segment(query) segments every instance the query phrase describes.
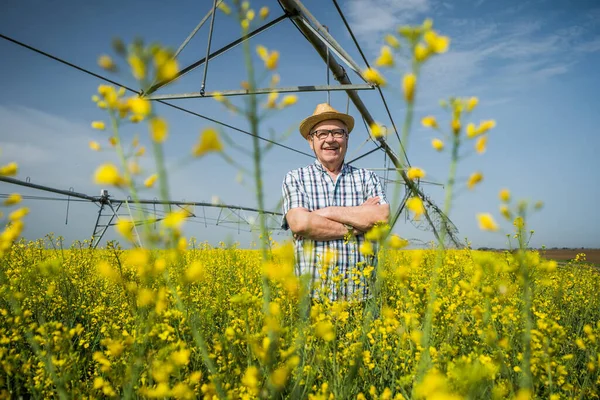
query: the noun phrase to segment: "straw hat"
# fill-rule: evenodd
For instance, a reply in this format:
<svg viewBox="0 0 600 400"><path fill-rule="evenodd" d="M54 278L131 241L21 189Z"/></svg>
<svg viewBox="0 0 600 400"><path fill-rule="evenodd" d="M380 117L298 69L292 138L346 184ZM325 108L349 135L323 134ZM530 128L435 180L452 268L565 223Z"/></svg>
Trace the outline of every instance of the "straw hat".
<svg viewBox="0 0 600 400"><path fill-rule="evenodd" d="M299 129L302 136L307 139L312 128L317 124L326 120L340 120L347 126L349 134L351 132L354 126L354 118L347 114L341 113L336 110L327 103L318 104L312 115L304 119L301 123Z"/></svg>

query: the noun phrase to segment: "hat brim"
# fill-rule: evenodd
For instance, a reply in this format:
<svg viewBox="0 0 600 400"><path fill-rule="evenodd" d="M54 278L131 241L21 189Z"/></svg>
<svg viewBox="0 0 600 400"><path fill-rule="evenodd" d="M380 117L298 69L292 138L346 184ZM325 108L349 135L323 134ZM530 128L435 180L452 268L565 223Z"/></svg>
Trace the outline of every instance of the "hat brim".
<svg viewBox="0 0 600 400"><path fill-rule="evenodd" d="M311 130L317 123L327 120L340 120L347 126L349 134L353 130L354 126L354 118L350 115L337 112L325 112L320 114L310 116L303 120L299 126L299 130L302 136L307 140Z"/></svg>

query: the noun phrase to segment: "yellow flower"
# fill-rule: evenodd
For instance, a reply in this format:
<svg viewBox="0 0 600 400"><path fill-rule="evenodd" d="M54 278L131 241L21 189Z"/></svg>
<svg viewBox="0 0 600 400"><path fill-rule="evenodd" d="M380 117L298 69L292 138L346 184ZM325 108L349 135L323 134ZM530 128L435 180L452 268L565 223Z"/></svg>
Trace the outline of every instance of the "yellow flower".
<svg viewBox="0 0 600 400"><path fill-rule="evenodd" d="M474 124L473 123L469 123L467 126L466 130L466 134L468 138L473 138L477 136L477 131Z"/></svg>
<svg viewBox="0 0 600 400"><path fill-rule="evenodd" d="M128 62L131 68L131 71L133 75L137 80L141 80L145 78L146 74L146 67L143 61L139 56L133 54L128 57Z"/></svg>
<svg viewBox="0 0 600 400"><path fill-rule="evenodd" d="M382 46L380 55L375 62L377 66L384 67L392 67L394 64L394 60L392 52L390 47L388 46Z"/></svg>
<svg viewBox="0 0 600 400"><path fill-rule="evenodd" d="M223 151L223 145L215 128L206 128L201 134L199 138L199 142L193 148L192 152L195 157L199 157L204 155L209 152L219 152Z"/></svg>
<svg viewBox="0 0 600 400"><path fill-rule="evenodd" d="M375 69L371 68L367 68L363 73L363 78L370 83L380 86L385 86L386 82L383 76Z"/></svg>
<svg viewBox="0 0 600 400"><path fill-rule="evenodd" d="M317 337L321 338L325 341L327 342L331 341L335 339L335 334L333 324L329 321L321 321L316 325L315 329L315 333Z"/></svg>
<svg viewBox="0 0 600 400"><path fill-rule="evenodd" d="M29 215L29 208L25 207L20 207L22 208L17 209L9 214L8 215L8 220L14 222L23 219L28 213Z"/></svg>
<svg viewBox="0 0 600 400"><path fill-rule="evenodd" d="M425 33L424 39L430 49L434 52L438 54L444 53L447 51L449 44L449 38L445 36L438 36L434 31L430 30Z"/></svg>
<svg viewBox="0 0 600 400"><path fill-rule="evenodd" d="M524 219L520 216L519 216L514 219L513 224L517 229L521 229L524 228L525 224L525 223Z"/></svg>
<svg viewBox="0 0 600 400"><path fill-rule="evenodd" d="M260 9L259 13L260 19L264 20L265 19L268 17L269 13L269 8L265 6L264 6Z"/></svg>
<svg viewBox="0 0 600 400"><path fill-rule="evenodd" d="M4 200L3 205L8 206L16 205L22 201L22 197L20 194L16 193L12 193Z"/></svg>
<svg viewBox="0 0 600 400"><path fill-rule="evenodd" d="M297 101L297 96L295 95L287 95L285 96L284 96L280 104L279 103L279 108L284 108L292 105L296 103Z"/></svg>
<svg viewBox="0 0 600 400"><path fill-rule="evenodd" d="M386 43L387 44L393 48L397 49L400 48L400 43L398 39L393 35L391 34L387 34L384 38L384 40Z"/></svg>
<svg viewBox="0 0 600 400"><path fill-rule="evenodd" d="M502 202L507 203L510 201L510 190L506 189L502 189L498 195L498 196Z"/></svg>
<svg viewBox="0 0 600 400"><path fill-rule="evenodd" d="M189 364L190 353L191 353L189 349L181 349L181 350L173 352L171 355L171 359L173 363L179 366L183 366Z"/></svg>
<svg viewBox="0 0 600 400"><path fill-rule="evenodd" d="M105 123L102 121L94 121L91 123L91 127L94 129L100 130L104 130L105 128Z"/></svg>
<svg viewBox="0 0 600 400"><path fill-rule="evenodd" d="M407 173L408 178L412 180L424 178L425 176L425 171L420 168L414 167L410 167Z"/></svg>
<svg viewBox="0 0 600 400"><path fill-rule="evenodd" d="M95 141L90 141L89 144L89 148L95 151L100 151L101 149L101 147L99 143Z"/></svg>
<svg viewBox="0 0 600 400"><path fill-rule="evenodd" d="M249 19L247 20L252 21L254 19L255 15L255 11L251 9L247 11L246 15L246 19Z"/></svg>
<svg viewBox="0 0 600 400"><path fill-rule="evenodd" d="M265 61L268 59L269 55L267 48L261 45L258 45L256 49L256 51L260 58L264 61Z"/></svg>
<svg viewBox="0 0 600 400"><path fill-rule="evenodd" d="M390 247L394 249L400 249L406 247L410 243L406 240L395 234L391 236L389 242Z"/></svg>
<svg viewBox="0 0 600 400"><path fill-rule="evenodd" d="M162 223L166 228L179 229L185 220L190 214L188 211L182 209L177 211L171 212L166 215L162 221Z"/></svg>
<svg viewBox="0 0 600 400"><path fill-rule="evenodd" d="M13 176L17 174L18 170L18 166L15 162L11 162L8 164L0 167L0 176Z"/></svg>
<svg viewBox="0 0 600 400"><path fill-rule="evenodd" d="M504 204L500 206L500 213L508 220L512 219L512 217L509 209L507 205Z"/></svg>
<svg viewBox="0 0 600 400"><path fill-rule="evenodd" d="M98 61L98 65L102 68L109 71L115 71L116 69L116 65L110 56L104 54L104 55L99 56Z"/></svg>
<svg viewBox="0 0 600 400"><path fill-rule="evenodd" d="M271 381L274 387L280 389L284 387L287 381L289 373L288 369L285 367L280 367L271 373Z"/></svg>
<svg viewBox="0 0 600 400"><path fill-rule="evenodd" d="M482 154L484 153L486 149L487 139L487 135L483 135L485 136L482 136L476 141L475 148L477 152L477 153Z"/></svg>
<svg viewBox="0 0 600 400"><path fill-rule="evenodd" d="M419 197L412 197L408 199L406 203L406 207L415 214L415 220L419 220L421 215L425 213L425 208L422 201Z"/></svg>
<svg viewBox="0 0 600 400"><path fill-rule="evenodd" d="M268 108L272 109L276 107L276 101L279 95L279 93L277 92L270 92L268 96L267 102L266 102L265 106Z"/></svg>
<svg viewBox="0 0 600 400"><path fill-rule="evenodd" d="M279 52L277 51L271 51L268 58L265 62L265 67L270 70L277 68L277 65L279 57Z"/></svg>
<svg viewBox="0 0 600 400"><path fill-rule="evenodd" d="M202 281L206 274L206 269L203 264L196 260L192 262L185 272L185 280L188 282L195 282Z"/></svg>
<svg viewBox="0 0 600 400"><path fill-rule="evenodd" d="M122 186L125 182L124 178L120 175L119 171L116 165L109 163L105 163L97 168L95 174L95 183L100 184L105 184L117 186Z"/></svg>
<svg viewBox="0 0 600 400"><path fill-rule="evenodd" d="M468 112L470 112L477 106L478 102L478 98L476 97L472 97L467 101L466 110Z"/></svg>
<svg viewBox="0 0 600 400"><path fill-rule="evenodd" d="M146 150L147 149L143 146L141 146L137 151L135 154L135 156L140 157L144 155Z"/></svg>
<svg viewBox="0 0 600 400"><path fill-rule="evenodd" d="M116 231L125 238L131 241L133 241L134 226L134 223L130 220L123 218L117 220L117 222L115 226Z"/></svg>
<svg viewBox="0 0 600 400"><path fill-rule="evenodd" d="M254 366L251 366L246 369L244 376L242 378L242 384L248 388L252 393L256 393L259 391L257 390L259 383L259 372L258 368Z"/></svg>
<svg viewBox="0 0 600 400"><path fill-rule="evenodd" d="M443 141L437 138L434 138L432 141L432 146L435 150L440 151L442 151L444 147L444 145Z"/></svg>
<svg viewBox="0 0 600 400"><path fill-rule="evenodd" d="M423 118L421 122L424 127L437 128L438 126L436 119L432 116L427 116Z"/></svg>
<svg viewBox="0 0 600 400"><path fill-rule="evenodd" d="M403 81L403 91L405 100L410 103L413 102L414 98L415 89L416 83L416 77L414 74L410 73L404 76Z"/></svg>
<svg viewBox="0 0 600 400"><path fill-rule="evenodd" d="M454 119L451 121L451 125L452 131L454 135L458 135L461 129L461 124L460 120L456 119Z"/></svg>
<svg viewBox="0 0 600 400"><path fill-rule="evenodd" d="M482 134L492 129L496 126L496 122L493 120L488 120L481 122L477 130L478 132L478 134Z"/></svg>
<svg viewBox="0 0 600 400"><path fill-rule="evenodd" d="M109 140L109 144L114 147L115 146L117 145L118 141L118 139L116 137L112 136L107 140Z"/></svg>
<svg viewBox="0 0 600 400"><path fill-rule="evenodd" d="M228 15L230 15L231 11L230 7L223 1L224 2L219 3L217 7L221 11L225 14Z"/></svg>
<svg viewBox="0 0 600 400"><path fill-rule="evenodd" d="M133 97L129 99L128 98L127 103L131 111L135 114L144 117L149 115L151 111L151 103L149 100L139 97Z"/></svg>
<svg viewBox="0 0 600 400"><path fill-rule="evenodd" d="M168 135L168 125L165 119L159 117L155 117L150 120L149 125L150 132L152 140L158 143L163 143L167 139Z"/></svg>
<svg viewBox="0 0 600 400"><path fill-rule="evenodd" d="M379 138L386 135L387 131L384 126L381 125L376 123L374 123L370 126L371 130L371 134L376 138Z"/></svg>
<svg viewBox="0 0 600 400"><path fill-rule="evenodd" d="M280 82L280 78L279 74L275 74L277 73L273 74L271 78L270 85L271 87L275 87Z"/></svg>
<svg viewBox="0 0 600 400"><path fill-rule="evenodd" d="M415 58L418 62L422 62L426 60L429 56L430 55L430 51L427 47L420 43L415 46L414 54Z"/></svg>
<svg viewBox="0 0 600 400"><path fill-rule="evenodd" d="M158 178L158 175L156 174L151 174L144 182L144 186L149 188L153 187L153 186Z"/></svg>
<svg viewBox="0 0 600 400"><path fill-rule="evenodd" d="M499 229L495 221L491 215L492 214L486 213L478 213L477 216L479 222L479 226L481 230L492 231L496 231Z"/></svg>
<svg viewBox="0 0 600 400"><path fill-rule="evenodd" d="M366 255L370 255L374 254L374 250L373 246L370 241L366 240L360 246L359 250L361 254Z"/></svg>
<svg viewBox="0 0 600 400"><path fill-rule="evenodd" d="M482 173L478 172L472 173L468 180L467 185L469 189L473 189L475 186L476 185L482 181L483 177Z"/></svg>

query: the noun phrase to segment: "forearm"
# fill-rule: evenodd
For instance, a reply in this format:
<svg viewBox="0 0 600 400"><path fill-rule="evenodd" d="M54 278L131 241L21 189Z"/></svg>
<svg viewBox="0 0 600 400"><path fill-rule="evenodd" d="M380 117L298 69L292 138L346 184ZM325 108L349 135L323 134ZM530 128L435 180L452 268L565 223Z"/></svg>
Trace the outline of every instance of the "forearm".
<svg viewBox="0 0 600 400"><path fill-rule="evenodd" d="M341 224L350 225L359 230L365 232L372 228L376 223L381 221L388 222L389 214L389 205L385 204L381 205L364 205L353 207L328 207L316 210L312 213Z"/></svg>
<svg viewBox="0 0 600 400"><path fill-rule="evenodd" d="M287 213L286 218L293 234L308 239L320 241L325 241L341 239L345 236L348 230L343 224L321 216L314 212L311 212L305 209L292 209Z"/></svg>

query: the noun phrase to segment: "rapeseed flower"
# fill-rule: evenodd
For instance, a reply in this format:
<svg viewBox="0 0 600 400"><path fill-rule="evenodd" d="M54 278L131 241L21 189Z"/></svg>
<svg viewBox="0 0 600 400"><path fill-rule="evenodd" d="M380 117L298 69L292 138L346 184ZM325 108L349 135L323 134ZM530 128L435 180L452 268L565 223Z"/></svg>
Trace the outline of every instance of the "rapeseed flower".
<svg viewBox="0 0 600 400"><path fill-rule="evenodd" d="M402 84L404 97L407 102L412 103L414 99L415 90L416 84L416 77L413 73L409 73L405 75L404 75Z"/></svg>
<svg viewBox="0 0 600 400"><path fill-rule="evenodd" d="M158 178L158 175L156 174L151 174L144 182L144 186L148 188L149 188L153 187Z"/></svg>
<svg viewBox="0 0 600 400"><path fill-rule="evenodd" d="M4 200L3 205L6 206L10 206L18 204L22 201L22 197L20 194L16 193L12 193Z"/></svg>
<svg viewBox="0 0 600 400"><path fill-rule="evenodd" d="M467 187L472 190L475 186L483 180L483 174L480 172L475 172L470 175L470 176L467 182Z"/></svg>
<svg viewBox="0 0 600 400"><path fill-rule="evenodd" d="M442 151L444 147L444 145L443 141L437 138L433 138L435 139L432 139L432 143L431 143L433 148L438 151Z"/></svg>
<svg viewBox="0 0 600 400"><path fill-rule="evenodd" d="M492 231L497 231L499 228L491 214L487 213L480 213L476 215L479 222L479 226L481 230Z"/></svg>
<svg viewBox="0 0 600 400"><path fill-rule="evenodd" d="M130 66L132 74L136 80L143 80L146 76L146 66L143 60L137 55L131 54L128 58L128 62Z"/></svg>
<svg viewBox="0 0 600 400"><path fill-rule="evenodd" d="M419 220L421 215L425 212L425 208L422 201L419 197L410 197L406 202L406 207L415 214L415 220Z"/></svg>
<svg viewBox="0 0 600 400"><path fill-rule="evenodd" d="M199 157L204 155L209 152L219 152L223 151L223 145L219 137L217 130L213 128L206 128L200 135L198 143L193 147L192 153L195 157Z"/></svg>
<svg viewBox="0 0 600 400"><path fill-rule="evenodd" d="M382 46L380 51L380 55L375 62L377 66L384 67L390 67L394 66L394 59L391 48L388 46Z"/></svg>
<svg viewBox="0 0 600 400"><path fill-rule="evenodd" d="M438 124L434 116L425 116L421 121L421 122L424 127L437 128L438 128Z"/></svg>
<svg viewBox="0 0 600 400"><path fill-rule="evenodd" d="M150 135L153 141L157 143L163 143L167 139L168 135L168 125L165 119L158 117L154 117L149 121L149 125Z"/></svg>
<svg viewBox="0 0 600 400"><path fill-rule="evenodd" d="M18 171L18 167L17 163L13 162L12 162L0 167L0 176L12 176L16 175Z"/></svg>
<svg viewBox="0 0 600 400"><path fill-rule="evenodd" d="M407 173L408 178L412 180L421 179L425 177L425 171L420 168L416 167L410 167Z"/></svg>
<svg viewBox="0 0 600 400"><path fill-rule="evenodd" d="M96 151L100 151L101 149L101 147L99 143L95 141L90 141L89 144L89 148L92 150Z"/></svg>
<svg viewBox="0 0 600 400"><path fill-rule="evenodd" d="M102 121L93 121L91 124L92 128L94 129L101 130L105 130L105 123Z"/></svg>
<svg viewBox="0 0 600 400"><path fill-rule="evenodd" d="M482 135L484 136L479 137L475 145L475 149L477 153L482 154L484 153L486 149L487 139L487 135Z"/></svg>
<svg viewBox="0 0 600 400"><path fill-rule="evenodd" d="M499 197L502 202L507 203L510 201L511 195L509 190L505 188L499 192Z"/></svg>
<svg viewBox="0 0 600 400"><path fill-rule="evenodd" d="M98 65L102 68L106 70L114 72L117 68L116 69L116 65L110 56L104 54L104 55L99 56L98 61Z"/></svg>
<svg viewBox="0 0 600 400"><path fill-rule="evenodd" d="M395 49L399 49L400 47L400 43L398 39L393 35L391 34L387 34L384 38L385 43L389 45L391 47Z"/></svg>
<svg viewBox="0 0 600 400"><path fill-rule="evenodd" d="M287 95L285 96L284 96L278 107L281 109L292 105L296 104L297 100L298 99L296 95Z"/></svg>
<svg viewBox="0 0 600 400"><path fill-rule="evenodd" d="M376 69L372 68L367 68L367 69L363 71L363 76L366 81L373 84L378 86L382 86L382 87L386 85L386 81L385 79Z"/></svg>
<svg viewBox="0 0 600 400"><path fill-rule="evenodd" d="M124 185L126 182L125 178L121 176L120 172L117 166L111 163L105 163L96 169L94 177L95 183L100 184L106 184L115 186L119 187Z"/></svg>
<svg viewBox="0 0 600 400"><path fill-rule="evenodd" d="M267 18L269 14L269 9L267 6L263 6L259 11L259 18L263 20Z"/></svg>

